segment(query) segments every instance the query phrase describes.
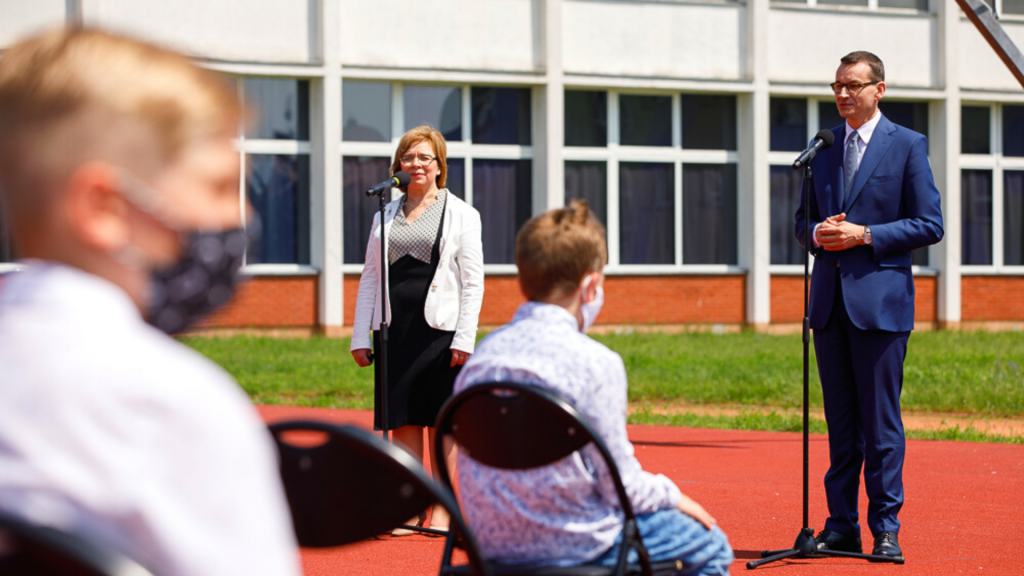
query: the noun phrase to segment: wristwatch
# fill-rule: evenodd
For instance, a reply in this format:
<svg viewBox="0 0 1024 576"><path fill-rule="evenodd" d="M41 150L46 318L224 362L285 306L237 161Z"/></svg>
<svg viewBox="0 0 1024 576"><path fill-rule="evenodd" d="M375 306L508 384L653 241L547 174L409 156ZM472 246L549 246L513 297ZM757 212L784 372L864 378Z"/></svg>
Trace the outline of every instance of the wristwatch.
<svg viewBox="0 0 1024 576"><path fill-rule="evenodd" d="M871 230L869 226L865 225L865 230L864 234L862 238L865 244L872 245L872 234Z"/></svg>

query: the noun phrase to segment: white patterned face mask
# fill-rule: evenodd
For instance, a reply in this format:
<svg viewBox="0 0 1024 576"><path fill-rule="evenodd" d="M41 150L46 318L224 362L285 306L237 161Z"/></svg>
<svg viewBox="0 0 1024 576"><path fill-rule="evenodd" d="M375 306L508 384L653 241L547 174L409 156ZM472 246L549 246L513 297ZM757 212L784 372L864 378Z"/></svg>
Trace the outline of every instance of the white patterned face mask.
<svg viewBox="0 0 1024 576"><path fill-rule="evenodd" d="M597 286L596 293L594 299L589 302L583 302L581 306L581 311L583 318L583 322L581 328L581 333L586 333L596 320L603 306L604 300L604 291L602 286ZM596 281L597 275L591 274L583 281L582 290L582 294L585 296L591 284Z"/></svg>
<svg viewBox="0 0 1024 576"><path fill-rule="evenodd" d="M155 191L137 179L125 173L121 192L127 200L171 230L177 231L182 245L181 255L176 262L158 269L150 269L150 283L146 321L167 334L181 333L227 303L233 295L239 280L238 272L242 264L245 252L250 243L259 240L260 230L258 219L251 222L247 228L240 227L218 231L182 231L166 218ZM129 247L130 258L124 258L141 269L143 259L135 247Z"/></svg>
<svg viewBox="0 0 1024 576"><path fill-rule="evenodd" d="M151 285L147 321L158 329L168 334L179 333L192 326L230 301L238 282L238 273L253 230L251 225L249 230L238 228L216 232L193 232L183 235L183 252L179 260L170 266L151 271Z"/></svg>

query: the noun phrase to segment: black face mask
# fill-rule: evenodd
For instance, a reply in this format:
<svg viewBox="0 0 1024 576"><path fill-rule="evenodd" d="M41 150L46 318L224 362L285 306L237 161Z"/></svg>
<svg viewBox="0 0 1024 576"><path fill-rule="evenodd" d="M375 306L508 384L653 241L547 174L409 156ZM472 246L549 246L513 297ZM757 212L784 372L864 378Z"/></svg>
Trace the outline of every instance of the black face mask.
<svg viewBox="0 0 1024 576"><path fill-rule="evenodd" d="M193 232L188 234L184 243L182 255L178 262L166 268L155 270L151 273L151 284L149 304L148 322L158 329L168 334L181 333L230 301L238 284L239 272L247 246L259 236L259 225L251 224L247 229L239 228L217 232Z"/></svg>

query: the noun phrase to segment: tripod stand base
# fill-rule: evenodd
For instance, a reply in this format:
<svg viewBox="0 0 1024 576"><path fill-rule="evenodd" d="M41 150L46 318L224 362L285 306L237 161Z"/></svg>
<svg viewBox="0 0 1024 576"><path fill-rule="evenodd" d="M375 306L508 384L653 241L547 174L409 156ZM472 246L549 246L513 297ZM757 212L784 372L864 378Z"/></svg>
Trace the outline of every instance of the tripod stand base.
<svg viewBox="0 0 1024 576"><path fill-rule="evenodd" d="M861 559L873 562L887 562L901 565L905 563L905 558L901 556L878 555L829 550L817 550L814 538L814 528L805 527L801 531L791 549L761 551L762 559L748 562L745 568L752 570L762 565L789 558L805 558L812 559L832 557L839 557Z"/></svg>

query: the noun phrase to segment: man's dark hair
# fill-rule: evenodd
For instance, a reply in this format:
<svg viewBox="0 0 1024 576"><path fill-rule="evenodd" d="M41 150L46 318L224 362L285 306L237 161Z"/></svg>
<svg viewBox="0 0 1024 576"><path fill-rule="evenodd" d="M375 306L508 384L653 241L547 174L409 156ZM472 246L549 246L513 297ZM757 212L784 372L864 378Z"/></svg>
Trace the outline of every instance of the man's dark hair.
<svg viewBox="0 0 1024 576"><path fill-rule="evenodd" d="M841 58L841 63L845 65L850 65L863 62L869 63L871 81L878 82L884 82L885 78L884 65L881 59L871 52L863 51L854 51Z"/></svg>

